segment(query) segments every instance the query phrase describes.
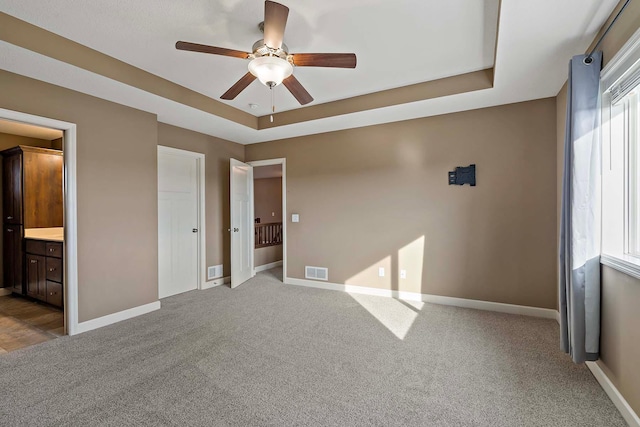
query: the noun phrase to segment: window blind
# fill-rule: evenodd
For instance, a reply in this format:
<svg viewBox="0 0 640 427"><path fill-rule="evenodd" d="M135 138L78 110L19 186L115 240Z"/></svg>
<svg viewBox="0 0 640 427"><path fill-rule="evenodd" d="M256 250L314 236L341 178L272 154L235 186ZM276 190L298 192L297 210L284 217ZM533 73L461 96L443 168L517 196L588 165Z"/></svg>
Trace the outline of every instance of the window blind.
<svg viewBox="0 0 640 427"><path fill-rule="evenodd" d="M609 90L612 104L616 104L640 84L640 61L613 84Z"/></svg>

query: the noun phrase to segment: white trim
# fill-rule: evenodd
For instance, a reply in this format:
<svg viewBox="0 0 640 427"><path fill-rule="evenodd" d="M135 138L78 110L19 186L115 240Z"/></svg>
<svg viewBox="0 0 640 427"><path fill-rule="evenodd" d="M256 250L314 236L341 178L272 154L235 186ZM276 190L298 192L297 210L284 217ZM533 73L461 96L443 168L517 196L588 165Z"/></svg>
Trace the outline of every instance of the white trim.
<svg viewBox="0 0 640 427"><path fill-rule="evenodd" d="M286 187L287 189L286 178L286 158L273 158L275 159L260 160L248 162L247 163L255 168L256 167L282 164L282 223L284 239L283 240L283 259L282 263L283 269L283 278L285 278L287 273L287 242L288 238L287 227L287 220L288 216L287 211L287 194Z"/></svg>
<svg viewBox="0 0 640 427"><path fill-rule="evenodd" d="M205 171L206 157L204 153L194 152L176 148L158 145L158 153L174 154L196 159L197 164L198 186L198 240L199 244L198 266L198 289L206 289L211 286L207 286L206 239L206 194L205 190L206 176Z"/></svg>
<svg viewBox="0 0 640 427"><path fill-rule="evenodd" d="M129 319L152 312L161 308L161 301L156 301L151 303L125 310L80 323L77 325L76 334L82 333L93 330L125 320Z"/></svg>
<svg viewBox="0 0 640 427"><path fill-rule="evenodd" d="M640 261L638 261L629 256L624 256L624 258L608 255L602 254L600 258L600 262L601 264L614 269L635 278L640 279Z"/></svg>
<svg viewBox="0 0 640 427"><path fill-rule="evenodd" d="M258 266L254 268L254 272L257 273L259 272L268 270L277 267L284 265L282 260L274 262Z"/></svg>
<svg viewBox="0 0 640 427"><path fill-rule="evenodd" d="M64 214L64 258L65 262L64 269L65 323L66 334L73 335L78 334L78 283L77 236L77 170L76 166L77 150L76 124L5 109L0 109L0 119L12 120L33 125L57 129L64 131Z"/></svg>
<svg viewBox="0 0 640 427"><path fill-rule="evenodd" d="M630 427L640 427L640 419L622 395L609 378L596 362L586 362L587 366L601 386L623 417Z"/></svg>
<svg viewBox="0 0 640 427"><path fill-rule="evenodd" d="M640 29L634 33L624 45L608 63L601 72L601 80L603 83L603 90L608 90L638 59L637 55L640 51Z"/></svg>
<svg viewBox="0 0 640 427"><path fill-rule="evenodd" d="M229 284L232 277L228 276L227 277L211 280L204 283L200 290L204 290L209 289L225 284Z"/></svg>
<svg viewBox="0 0 640 427"><path fill-rule="evenodd" d="M556 310L525 306L459 298L392 290L324 282L286 277L283 283L287 284L310 287L329 290L335 290L350 293L371 295L395 298L410 301L421 301L436 304L490 311L558 320L558 315Z"/></svg>

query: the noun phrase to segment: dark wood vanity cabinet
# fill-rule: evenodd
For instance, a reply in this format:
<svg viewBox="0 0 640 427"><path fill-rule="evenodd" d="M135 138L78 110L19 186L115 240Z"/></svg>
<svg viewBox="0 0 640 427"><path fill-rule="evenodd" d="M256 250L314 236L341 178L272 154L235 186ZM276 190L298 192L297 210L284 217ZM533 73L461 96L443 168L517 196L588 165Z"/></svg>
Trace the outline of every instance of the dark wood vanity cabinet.
<svg viewBox="0 0 640 427"><path fill-rule="evenodd" d="M46 260L37 257L45 257L46 245L42 240L42 253L29 252L23 241L25 229L63 227L63 151L27 146L18 146L0 152L3 158L2 183L2 196L3 250L4 286L19 294L24 294L40 299L46 300L47 291ZM57 258L62 258L62 242L51 242L53 252L48 255ZM60 301L56 305L61 305L61 286L51 285L52 289L56 288L56 295L49 295L53 301ZM54 276L53 283L62 284L62 277Z"/></svg>
<svg viewBox="0 0 640 427"><path fill-rule="evenodd" d="M58 242L30 239L25 239L26 261L26 279L27 295L59 307L63 307L63 261L62 257L63 249L62 243Z"/></svg>

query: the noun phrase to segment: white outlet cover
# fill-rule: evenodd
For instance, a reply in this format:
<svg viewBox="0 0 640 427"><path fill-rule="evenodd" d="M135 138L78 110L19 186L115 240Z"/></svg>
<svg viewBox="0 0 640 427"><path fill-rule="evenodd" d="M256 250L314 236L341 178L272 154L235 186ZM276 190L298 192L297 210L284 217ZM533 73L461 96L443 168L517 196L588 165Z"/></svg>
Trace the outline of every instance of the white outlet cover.
<svg viewBox="0 0 640 427"><path fill-rule="evenodd" d="M299 222L299 214L292 214L292 222L296 223Z"/></svg>
<svg viewBox="0 0 640 427"><path fill-rule="evenodd" d="M379 277L384 277L385 275L385 271L384 267L379 267Z"/></svg>
<svg viewBox="0 0 640 427"><path fill-rule="evenodd" d="M400 277L401 279L405 279L407 278L407 274L406 270L401 270L400 273Z"/></svg>

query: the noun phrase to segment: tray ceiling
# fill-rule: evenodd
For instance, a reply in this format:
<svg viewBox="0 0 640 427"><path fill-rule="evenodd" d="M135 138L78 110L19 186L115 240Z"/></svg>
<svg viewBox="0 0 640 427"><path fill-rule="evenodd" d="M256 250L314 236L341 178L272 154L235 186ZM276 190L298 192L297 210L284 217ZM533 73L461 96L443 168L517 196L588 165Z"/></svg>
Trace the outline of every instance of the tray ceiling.
<svg viewBox="0 0 640 427"><path fill-rule="evenodd" d="M390 2L369 0L335 1L299 0L292 4L285 39L292 52L355 52L358 56L358 68L354 70L297 68L294 73L317 100L309 106L301 109L283 87L276 88L277 111L320 108L333 101L493 67L495 77L491 88L453 95L445 94L431 99L411 100L404 103L311 118L305 121L260 130L216 113L113 78L89 69L68 64L62 56L56 57L28 46L0 40L0 68L158 114L159 121L242 143L251 143L390 122L554 96L566 80L566 63L571 56L584 51L616 4L618 0L540 0L533 2L487 0L417 1ZM247 61L174 50L175 41L184 40L246 50L261 36L256 25L262 18L264 2L260 0L193 0L182 2L163 0L139 0L132 2L116 0L28 2L21 0L3 0L0 11L58 34L207 96L215 100L246 71ZM252 86L228 106L244 111L248 118L268 114L269 90L255 82ZM248 103L259 103L260 109L249 110Z"/></svg>

